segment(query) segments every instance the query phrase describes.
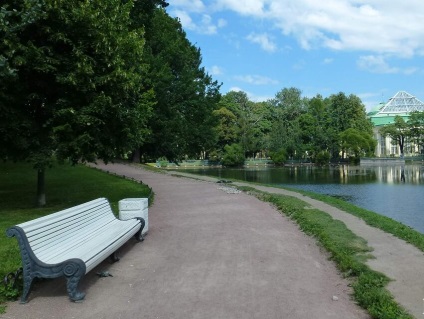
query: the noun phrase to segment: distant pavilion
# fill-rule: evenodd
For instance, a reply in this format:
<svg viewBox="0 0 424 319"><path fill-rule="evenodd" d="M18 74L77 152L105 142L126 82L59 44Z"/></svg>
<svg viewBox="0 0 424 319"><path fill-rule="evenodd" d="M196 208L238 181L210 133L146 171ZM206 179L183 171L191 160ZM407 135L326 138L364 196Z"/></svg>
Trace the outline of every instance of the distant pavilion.
<svg viewBox="0 0 424 319"><path fill-rule="evenodd" d="M390 156L395 157L400 155L399 145L392 145L390 137L384 137L379 132L380 128L386 125L394 123L395 116L401 116L405 121L408 121L411 112L417 111L424 112L424 103L410 94L404 91L398 91L386 104L381 103L370 112L367 114L374 125L373 134L374 132L374 137L377 141L377 145L375 155L378 157L388 157ZM413 143L405 142L404 151L405 156L412 156L417 155L421 151Z"/></svg>

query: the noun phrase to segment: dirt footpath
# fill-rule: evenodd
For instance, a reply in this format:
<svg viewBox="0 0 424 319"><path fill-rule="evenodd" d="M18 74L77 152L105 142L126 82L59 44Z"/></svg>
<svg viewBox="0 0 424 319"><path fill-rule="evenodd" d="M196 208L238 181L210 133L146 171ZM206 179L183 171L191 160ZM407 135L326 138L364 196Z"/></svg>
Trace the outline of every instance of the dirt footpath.
<svg viewBox="0 0 424 319"><path fill-rule="evenodd" d="M367 264L373 269L383 273L393 280L388 284L387 288L392 294L397 302L410 312L415 318L424 318L424 253L415 247L396 237L368 225L361 219L320 201L308 197L298 193L276 188L236 182L235 185L244 186L250 186L262 191L296 197L308 203L313 207L329 214L335 219L342 221L353 232L367 241L369 246L373 248L372 255L376 258L367 260ZM198 178L198 175L194 175L178 172L176 173L187 177ZM213 181L208 176L207 179Z"/></svg>
<svg viewBox="0 0 424 319"><path fill-rule="evenodd" d="M67 297L64 280L60 279L38 283L31 294L27 304L10 303L3 318L29 319L46 318L152 318L178 319L197 318L225 319L238 318L369 318L367 314L351 300L348 282L341 278L333 263L327 260L327 255L318 247L313 239L303 234L298 227L268 204L244 193L231 194L219 188L219 184L155 173L127 165L115 164L97 167L122 175L126 175L151 186L155 193L155 203L149 210L149 233L143 243L131 241L120 250L121 261L111 265L107 260L85 276L79 288L87 293L84 303L71 303ZM98 278L96 272L108 270L114 277Z"/></svg>

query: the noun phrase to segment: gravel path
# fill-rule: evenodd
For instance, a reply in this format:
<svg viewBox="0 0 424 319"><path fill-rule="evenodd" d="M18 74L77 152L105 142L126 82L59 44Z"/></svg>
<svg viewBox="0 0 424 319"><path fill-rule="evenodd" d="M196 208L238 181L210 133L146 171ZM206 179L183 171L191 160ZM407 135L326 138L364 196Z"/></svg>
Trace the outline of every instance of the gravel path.
<svg viewBox="0 0 424 319"><path fill-rule="evenodd" d="M361 219L320 201L311 198L298 193L277 188L255 185L246 183L236 182L234 185L253 187L259 190L271 193L286 195L298 198L309 204L313 207L329 214L335 219L342 221L353 232L367 241L369 246L373 248L372 254L376 259L368 259L367 264L373 269L383 273L393 280L386 286L397 301L406 309L417 318L424 318L424 253L415 247L396 237L368 225ZM198 179L198 175L188 174L177 172L177 174Z"/></svg>

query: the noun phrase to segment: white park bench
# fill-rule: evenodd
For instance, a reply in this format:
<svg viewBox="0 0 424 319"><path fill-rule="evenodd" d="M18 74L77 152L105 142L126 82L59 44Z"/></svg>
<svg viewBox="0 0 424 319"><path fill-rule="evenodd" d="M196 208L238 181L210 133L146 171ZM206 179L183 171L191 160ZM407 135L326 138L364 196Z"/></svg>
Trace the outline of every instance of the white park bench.
<svg viewBox="0 0 424 319"><path fill-rule="evenodd" d="M20 303L26 303L34 278L53 278L65 276L67 280L67 291L71 301L80 301L85 297L85 293L78 291L78 283L82 277L108 257L111 257L113 261L117 261L116 251L133 236L139 241L143 241L142 232L145 222L143 218L137 217L133 219L123 221L116 218L112 211L108 199L100 198L95 200L36 219L11 227L6 231L9 237L15 236L18 241L22 258L23 278L24 284Z"/></svg>

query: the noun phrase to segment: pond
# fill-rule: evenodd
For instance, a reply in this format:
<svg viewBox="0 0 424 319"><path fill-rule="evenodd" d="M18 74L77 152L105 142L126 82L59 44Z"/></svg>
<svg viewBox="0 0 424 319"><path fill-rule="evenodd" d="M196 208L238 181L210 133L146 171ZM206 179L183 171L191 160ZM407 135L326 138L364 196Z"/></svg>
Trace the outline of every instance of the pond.
<svg viewBox="0 0 424 319"><path fill-rule="evenodd" d="M424 234L424 211L423 207L424 197L424 165L406 165L404 166L349 166L319 167L312 166L274 167L256 167L240 169L218 168L190 169L191 173L214 176L224 179L235 179L266 184L295 188L340 198L358 206L392 218L419 231Z"/></svg>

